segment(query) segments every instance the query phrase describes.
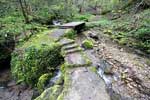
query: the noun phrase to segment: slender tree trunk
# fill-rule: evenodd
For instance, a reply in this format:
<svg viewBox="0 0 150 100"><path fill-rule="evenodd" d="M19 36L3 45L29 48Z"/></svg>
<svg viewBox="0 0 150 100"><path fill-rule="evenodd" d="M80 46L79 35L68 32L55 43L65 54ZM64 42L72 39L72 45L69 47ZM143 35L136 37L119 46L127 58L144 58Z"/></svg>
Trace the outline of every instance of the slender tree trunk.
<svg viewBox="0 0 150 100"><path fill-rule="evenodd" d="M19 3L21 7L22 13L24 17L26 23L29 23L30 22L27 14L23 5L23 4L22 0L19 0Z"/></svg>

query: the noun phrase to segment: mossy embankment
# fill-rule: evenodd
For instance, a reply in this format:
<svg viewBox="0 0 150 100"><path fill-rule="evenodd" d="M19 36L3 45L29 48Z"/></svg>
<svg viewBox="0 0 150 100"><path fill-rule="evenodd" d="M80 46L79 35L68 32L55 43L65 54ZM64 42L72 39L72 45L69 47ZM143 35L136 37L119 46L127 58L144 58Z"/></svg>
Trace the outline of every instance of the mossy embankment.
<svg viewBox="0 0 150 100"><path fill-rule="evenodd" d="M17 82L18 84L23 83L24 83L30 86L38 89L39 93L42 93L41 96L46 92L44 91L51 92L57 97L57 94L54 92L57 92L57 88L60 94L62 87L63 86L59 84L63 84L64 76L61 76L60 78L53 87L51 87L47 90L46 88L48 85L52 77L54 77L55 72L59 70L60 68L59 66L64 63L64 57L62 53L61 52L62 44L58 41L64 37L67 38L75 39L76 35L74 30L70 29L64 29L64 31L57 29L53 29L51 30L47 30L40 33L34 34L36 35L31 36L31 38L26 41L20 42L16 47L13 53L12 52L11 69L12 75ZM62 34L57 33L57 30L62 31ZM49 98L53 99L54 98L53 96L49 97ZM58 37L56 41L56 39L55 36ZM55 88L56 86L56 90Z"/></svg>
<svg viewBox="0 0 150 100"><path fill-rule="evenodd" d="M59 65L63 62L63 58L60 53L61 45L52 40L54 39L50 37L49 38L49 34L51 34L51 31L47 31L39 34L37 34L31 37L28 41L18 45L12 54L11 66L12 76L16 79L18 83L23 82L27 83L27 84L32 86L36 86L37 83L40 76L46 73L52 73L57 69L58 65Z"/></svg>

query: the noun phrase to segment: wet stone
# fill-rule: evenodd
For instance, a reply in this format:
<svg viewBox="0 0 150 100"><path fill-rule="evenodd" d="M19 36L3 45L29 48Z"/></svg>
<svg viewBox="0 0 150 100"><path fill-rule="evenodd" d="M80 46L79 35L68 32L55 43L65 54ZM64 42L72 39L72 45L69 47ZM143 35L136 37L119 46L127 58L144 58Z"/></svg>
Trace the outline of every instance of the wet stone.
<svg viewBox="0 0 150 100"><path fill-rule="evenodd" d="M66 49L64 53L66 54L64 55L72 53L81 52L82 50L80 47L79 48L75 48L67 50Z"/></svg>
<svg viewBox="0 0 150 100"><path fill-rule="evenodd" d="M100 78L99 78L97 74L91 71L90 68L86 67L81 67L83 68L77 68L71 69L72 74L71 72L69 75L70 78L69 78L71 82L69 83L71 83L69 88L68 89L67 94L65 95L63 100L110 100L110 99L109 95L108 95L106 90L104 81Z"/></svg>
<svg viewBox="0 0 150 100"><path fill-rule="evenodd" d="M70 49L77 48L79 46L75 43L73 44L67 45L62 48L65 50L69 50Z"/></svg>
<svg viewBox="0 0 150 100"><path fill-rule="evenodd" d="M100 39L98 37L98 34L93 32L92 32L90 34L89 32L89 37L94 39L96 40Z"/></svg>
<svg viewBox="0 0 150 100"><path fill-rule="evenodd" d="M52 37L56 39L57 40L65 34L66 30L67 29L57 29L53 31L50 35L50 37Z"/></svg>
<svg viewBox="0 0 150 100"><path fill-rule="evenodd" d="M80 53L74 53L66 55L65 60L66 61L68 65L73 65L80 66L84 65L83 66L88 64L87 60L89 59L85 57Z"/></svg>
<svg viewBox="0 0 150 100"><path fill-rule="evenodd" d="M102 68L105 74L112 74L113 73L112 68L113 70L113 66L106 61L105 60L101 60L99 66L101 68Z"/></svg>
<svg viewBox="0 0 150 100"><path fill-rule="evenodd" d="M70 39L64 38L60 40L59 43L63 46L67 45L75 43L73 42L75 41Z"/></svg>

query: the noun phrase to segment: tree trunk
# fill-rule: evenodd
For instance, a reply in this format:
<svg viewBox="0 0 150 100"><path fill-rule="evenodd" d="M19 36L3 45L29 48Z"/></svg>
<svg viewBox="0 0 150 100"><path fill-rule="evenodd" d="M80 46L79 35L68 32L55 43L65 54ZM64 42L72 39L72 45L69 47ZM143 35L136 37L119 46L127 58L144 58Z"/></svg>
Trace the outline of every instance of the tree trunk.
<svg viewBox="0 0 150 100"><path fill-rule="evenodd" d="M22 0L19 0L19 3L21 7L22 13L24 17L26 23L29 23L30 22L28 16L24 7L23 4Z"/></svg>

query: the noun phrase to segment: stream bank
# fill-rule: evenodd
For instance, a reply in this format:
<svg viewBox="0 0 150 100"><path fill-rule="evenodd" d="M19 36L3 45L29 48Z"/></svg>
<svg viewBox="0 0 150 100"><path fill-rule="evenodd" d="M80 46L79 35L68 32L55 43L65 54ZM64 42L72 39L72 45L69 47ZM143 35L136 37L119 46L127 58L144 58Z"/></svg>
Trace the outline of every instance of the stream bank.
<svg viewBox="0 0 150 100"><path fill-rule="evenodd" d="M101 78L105 81L107 88L108 92L110 95L112 100L134 100L132 99L139 100L149 100L150 98L150 84L149 86L150 81L150 77L149 75L150 71L149 67L150 68L149 58L141 56L137 54L129 48L119 45L111 40L109 37L109 36L98 30L90 29L92 30L87 31L82 34L84 34L86 38L90 38L90 34L97 34L97 35L99 39L95 41L95 45L93 49L94 50L85 50L86 54L90 56L88 57L91 58L92 62L95 63L96 67L98 71L97 71Z"/></svg>

